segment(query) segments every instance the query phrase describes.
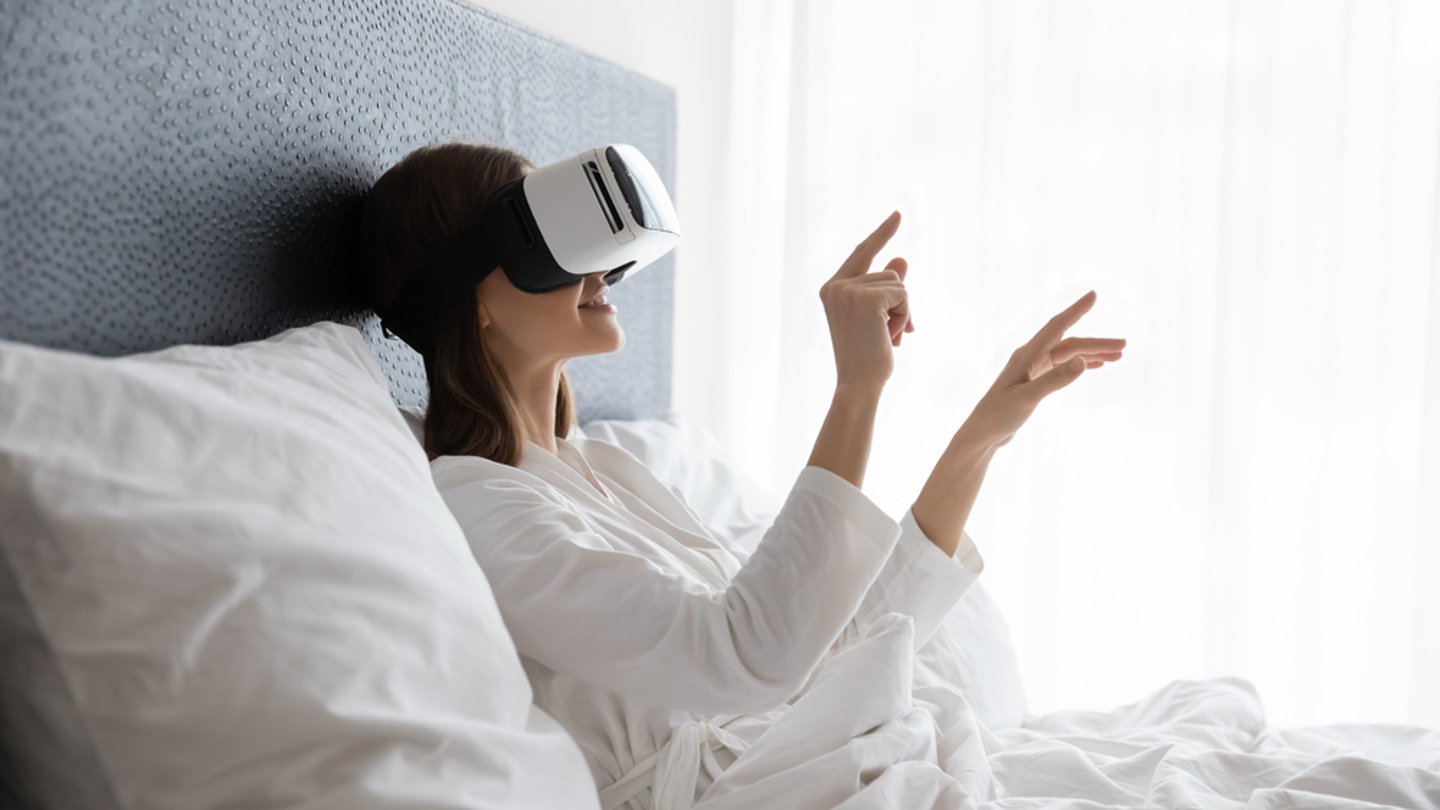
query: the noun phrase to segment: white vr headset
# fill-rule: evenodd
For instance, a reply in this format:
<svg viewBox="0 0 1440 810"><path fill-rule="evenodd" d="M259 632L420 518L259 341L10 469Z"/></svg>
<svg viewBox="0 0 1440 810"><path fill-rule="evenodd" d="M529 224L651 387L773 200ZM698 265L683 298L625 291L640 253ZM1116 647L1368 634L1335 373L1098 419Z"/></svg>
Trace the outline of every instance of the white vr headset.
<svg viewBox="0 0 1440 810"><path fill-rule="evenodd" d="M450 245L426 262L398 293L381 316L386 336L397 336L424 355L432 349L437 316L468 297L474 287L499 265L513 286L527 292L542 293L580 282L583 276L604 271L604 282L612 285L663 256L677 246L681 233L673 203L653 166L635 147L619 143L596 147L536 169L494 192Z"/></svg>

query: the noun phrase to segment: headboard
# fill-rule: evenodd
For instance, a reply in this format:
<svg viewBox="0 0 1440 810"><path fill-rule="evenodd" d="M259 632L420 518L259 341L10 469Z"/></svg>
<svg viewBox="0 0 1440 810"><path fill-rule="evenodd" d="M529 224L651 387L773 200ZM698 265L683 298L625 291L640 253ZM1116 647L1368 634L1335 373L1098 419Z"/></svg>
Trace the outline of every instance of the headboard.
<svg viewBox="0 0 1440 810"><path fill-rule="evenodd" d="M459 138L516 148L538 166L604 142L633 143L652 161L683 212L675 182L675 95L673 89L461 0L188 0L147 4L106 0L0 0L0 338L103 355L143 352L181 343L225 344L262 338L289 327L329 319L361 328L388 378L397 405L423 405L426 389L420 357L399 341L382 336L375 316L357 302L358 217L363 194L383 171L417 146ZM613 289L628 339L624 351L567 363L583 420L664 416L670 405L674 252Z"/></svg>

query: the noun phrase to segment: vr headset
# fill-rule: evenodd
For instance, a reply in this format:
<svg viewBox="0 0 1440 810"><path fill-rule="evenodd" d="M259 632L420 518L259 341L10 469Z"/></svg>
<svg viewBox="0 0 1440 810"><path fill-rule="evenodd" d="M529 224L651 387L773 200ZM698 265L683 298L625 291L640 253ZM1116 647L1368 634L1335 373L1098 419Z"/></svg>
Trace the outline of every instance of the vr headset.
<svg viewBox="0 0 1440 810"><path fill-rule="evenodd" d="M611 286L663 256L677 245L681 234L673 203L653 166L634 146L616 143L597 147L536 169L494 192L451 244L427 261L399 292L381 315L386 337L398 336L423 355L432 351L436 319L448 309L468 299L474 287L499 265L513 286L530 293L543 293L581 282L586 275L604 271L604 281Z"/></svg>

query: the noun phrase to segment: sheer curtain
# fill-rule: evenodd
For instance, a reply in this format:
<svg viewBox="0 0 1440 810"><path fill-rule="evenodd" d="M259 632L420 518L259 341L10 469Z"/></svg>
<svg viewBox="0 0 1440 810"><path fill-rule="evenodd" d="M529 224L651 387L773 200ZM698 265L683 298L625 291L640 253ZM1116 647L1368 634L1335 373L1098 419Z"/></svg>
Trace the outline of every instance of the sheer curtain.
<svg viewBox="0 0 1440 810"><path fill-rule="evenodd" d="M717 426L737 458L778 493L804 464L833 388L833 361L817 289L860 238L898 207L904 222L875 268L894 255L906 256L917 331L906 336L882 405L866 490L897 517L907 508L939 453L1017 345L1089 288L1099 292L1096 306L1070 335L1127 337L1127 354L1049 398L993 463L968 527L987 558L986 585L1008 614L1033 711L1109 707L1136 700L1174 679L1238 675L1254 682L1275 725L1362 721L1440 724L1440 519L1440 420L1440 291L1435 269L1440 141L1440 5L1426 0L1055 0L1051 2L736 0L731 299L715 302L727 319L729 424Z"/></svg>

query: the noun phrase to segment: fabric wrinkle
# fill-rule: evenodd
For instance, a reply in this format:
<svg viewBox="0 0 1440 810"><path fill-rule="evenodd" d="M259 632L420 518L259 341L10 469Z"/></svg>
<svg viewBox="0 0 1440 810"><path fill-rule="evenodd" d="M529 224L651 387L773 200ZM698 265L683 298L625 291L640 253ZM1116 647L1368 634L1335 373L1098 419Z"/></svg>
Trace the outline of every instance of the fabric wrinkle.
<svg viewBox="0 0 1440 810"><path fill-rule="evenodd" d="M712 783L720 778L724 768L715 756L715 751L723 747L738 755L747 750L749 743L723 728L741 715L729 714L707 719L694 719L683 722L675 728L670 739L656 752L638 763L618 780L600 792L601 810L616 810L649 787L651 791L651 810L690 810L693 806L702 768Z"/></svg>

